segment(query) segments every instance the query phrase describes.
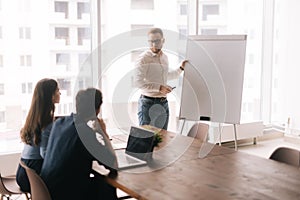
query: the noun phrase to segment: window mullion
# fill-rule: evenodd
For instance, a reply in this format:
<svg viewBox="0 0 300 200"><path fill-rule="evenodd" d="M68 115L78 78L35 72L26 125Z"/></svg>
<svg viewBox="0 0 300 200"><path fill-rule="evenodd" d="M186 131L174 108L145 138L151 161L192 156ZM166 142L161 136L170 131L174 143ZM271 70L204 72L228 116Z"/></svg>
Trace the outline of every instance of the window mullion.
<svg viewBox="0 0 300 200"><path fill-rule="evenodd" d="M274 0L264 0L263 12L262 35L262 58L261 93L261 119L266 123L271 123L272 105L272 88L273 54L273 46L274 24Z"/></svg>

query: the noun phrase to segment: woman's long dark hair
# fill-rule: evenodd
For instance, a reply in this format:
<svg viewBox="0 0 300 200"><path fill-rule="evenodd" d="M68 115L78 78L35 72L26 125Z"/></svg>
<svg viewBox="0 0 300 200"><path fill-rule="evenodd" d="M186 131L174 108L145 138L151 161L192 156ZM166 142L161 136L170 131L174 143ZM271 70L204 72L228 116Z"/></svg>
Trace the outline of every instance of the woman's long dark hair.
<svg viewBox="0 0 300 200"><path fill-rule="evenodd" d="M41 140L41 133L44 128L48 125L53 122L55 106L53 102L53 97L58 87L56 80L46 78L41 80L36 84L33 95L30 108L27 116L25 124L20 133L22 141L27 144L34 145L38 145Z"/></svg>

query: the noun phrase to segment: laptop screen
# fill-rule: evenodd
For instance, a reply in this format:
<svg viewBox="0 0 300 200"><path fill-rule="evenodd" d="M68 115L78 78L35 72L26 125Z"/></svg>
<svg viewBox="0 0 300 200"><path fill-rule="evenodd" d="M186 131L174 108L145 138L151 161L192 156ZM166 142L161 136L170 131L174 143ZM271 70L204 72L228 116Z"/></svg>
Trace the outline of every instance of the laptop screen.
<svg viewBox="0 0 300 200"><path fill-rule="evenodd" d="M147 160L152 157L152 154L151 153L153 150L154 132L150 130L145 129L138 127L131 126L130 132L127 144L126 151L124 151L128 154L143 160Z"/></svg>

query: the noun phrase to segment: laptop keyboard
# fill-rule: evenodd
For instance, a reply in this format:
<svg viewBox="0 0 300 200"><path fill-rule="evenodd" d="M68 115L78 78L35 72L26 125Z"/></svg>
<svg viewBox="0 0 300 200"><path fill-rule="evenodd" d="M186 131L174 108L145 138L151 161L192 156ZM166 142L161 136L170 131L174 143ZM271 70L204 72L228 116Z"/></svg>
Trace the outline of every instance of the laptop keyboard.
<svg viewBox="0 0 300 200"><path fill-rule="evenodd" d="M121 163L128 163L133 164L141 162L140 161L131 157L132 156L125 155L123 154L122 156L118 156L118 162Z"/></svg>

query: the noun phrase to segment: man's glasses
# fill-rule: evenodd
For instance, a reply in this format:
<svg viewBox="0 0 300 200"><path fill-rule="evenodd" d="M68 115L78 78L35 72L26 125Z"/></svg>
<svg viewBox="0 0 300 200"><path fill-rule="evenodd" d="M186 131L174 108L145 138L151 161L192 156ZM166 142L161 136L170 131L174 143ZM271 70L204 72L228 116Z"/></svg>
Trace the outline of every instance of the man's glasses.
<svg viewBox="0 0 300 200"><path fill-rule="evenodd" d="M149 44L154 44L152 43L156 44L160 44L161 43L163 39L162 38L160 39L152 40L148 40Z"/></svg>

